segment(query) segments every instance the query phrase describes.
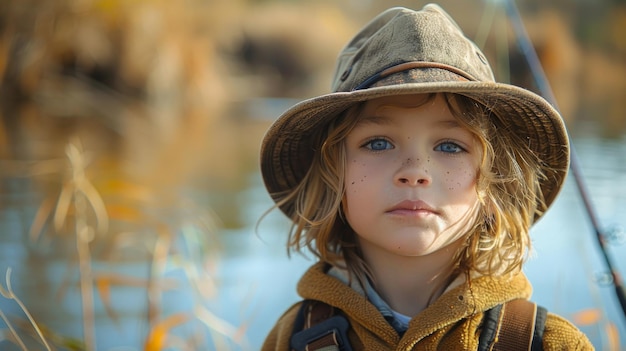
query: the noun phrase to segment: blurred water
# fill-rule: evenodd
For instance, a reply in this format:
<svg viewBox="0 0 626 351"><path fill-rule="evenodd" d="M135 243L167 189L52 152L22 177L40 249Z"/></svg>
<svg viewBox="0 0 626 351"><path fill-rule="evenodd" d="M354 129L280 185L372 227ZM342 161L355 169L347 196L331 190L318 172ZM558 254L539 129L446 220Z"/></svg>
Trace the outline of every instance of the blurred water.
<svg viewBox="0 0 626 351"><path fill-rule="evenodd" d="M235 326L245 326L245 337L242 341L223 344L214 349L257 350L278 317L298 299L295 288L298 278L314 261L298 254L288 259L285 248L286 234L289 224L279 211L273 211L256 227L258 218L272 205L258 173L251 173L247 187L239 192L220 196L231 196L236 205L243 228L224 230L219 234L223 245L216 272L217 295L205 305L218 317ZM597 243L575 184L570 176L554 206L532 231L536 254L525 269L534 286L534 300L551 311L573 320L589 314L582 313L589 310L599 314L599 320L580 319L579 327L586 332L598 350L607 349L609 324L615 323L622 346L626 348L626 323L611 287L598 281L605 269L600 257ZM28 199L37 195L26 192L18 184L13 186L18 192L21 205L14 208L9 207L0 212L0 272L4 273L9 266L13 268L12 282L15 292L38 318L59 333L80 338L82 333L80 299L77 287L68 288L61 297L56 296L67 268L66 259L34 253L24 235L36 209L27 207ZM607 227L626 225L626 145L624 141L609 141L590 138L576 140L574 144L581 162L586 182L601 224ZM99 350L140 350L148 329L145 323L146 296L144 289L126 288L112 292L113 301L120 314L118 322L111 320L104 311L101 301L96 297L97 338ZM162 296L162 301L167 311L191 311L194 297L189 287L184 284ZM626 272L625 243L617 241L610 245L609 253L619 271ZM114 270L129 275L148 275L149 265L144 262L118 264ZM18 313L16 305L0 297L0 309L7 314ZM8 335L6 328L0 320L0 341ZM170 276L180 278L180 271L172 270ZM6 194L3 203L15 202L16 198L8 199Z"/></svg>

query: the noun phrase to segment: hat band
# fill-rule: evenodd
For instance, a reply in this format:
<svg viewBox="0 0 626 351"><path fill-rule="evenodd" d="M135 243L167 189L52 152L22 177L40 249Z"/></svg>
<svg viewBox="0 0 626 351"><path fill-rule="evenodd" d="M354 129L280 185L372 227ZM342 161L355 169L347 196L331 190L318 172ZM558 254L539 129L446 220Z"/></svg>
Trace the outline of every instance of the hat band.
<svg viewBox="0 0 626 351"><path fill-rule="evenodd" d="M446 70L458 75L468 81L478 81L476 79L464 71L452 66L440 63L420 61L414 61L410 62L406 62L396 65L387 68L371 76L365 80L355 88L352 90L358 90L367 89L376 82L386 77L399 72L417 68L434 68Z"/></svg>

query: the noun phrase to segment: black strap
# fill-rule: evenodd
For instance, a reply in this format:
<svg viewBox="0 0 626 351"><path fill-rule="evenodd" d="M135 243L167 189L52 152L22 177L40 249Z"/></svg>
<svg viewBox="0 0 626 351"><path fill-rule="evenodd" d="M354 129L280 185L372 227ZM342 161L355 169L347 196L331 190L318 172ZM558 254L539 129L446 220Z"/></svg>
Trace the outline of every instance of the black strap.
<svg viewBox="0 0 626 351"><path fill-rule="evenodd" d="M348 351L352 351L347 334L349 327L349 323L346 317L341 314L337 309L325 303L313 300L306 300L302 303L294 324L294 332L290 340L290 346L292 350L299 351L329 350Z"/></svg>
<svg viewBox="0 0 626 351"><path fill-rule="evenodd" d="M479 339L478 351L489 351L502 349L511 351L511 347L535 351L543 351L543 337L547 316L547 310L529 301L520 299L497 305L484 313L481 332ZM333 307L321 302L312 300L304 300L294 322L294 332L291 338L291 349L297 351L311 351L330 344L342 351L352 351L347 335L349 324L346 318ZM502 340L511 342L503 345ZM532 338L528 335L533 329ZM499 333L504 333L497 338Z"/></svg>
<svg viewBox="0 0 626 351"><path fill-rule="evenodd" d="M536 319L534 332L532 345L531 350L534 351L539 351L543 350L543 336L546 322L547 318L547 309L541 306L537 306Z"/></svg>
<svg viewBox="0 0 626 351"><path fill-rule="evenodd" d="M495 306L495 307L485 312L483 320L482 329L479 339L478 351L507 350L524 350L539 351L543 350L543 334L547 317L547 310L527 300L519 299Z"/></svg>
<svg viewBox="0 0 626 351"><path fill-rule="evenodd" d="M495 340L499 325L500 317L503 305L500 304L488 310L484 313L482 325L482 330L479 339L478 351L489 351Z"/></svg>

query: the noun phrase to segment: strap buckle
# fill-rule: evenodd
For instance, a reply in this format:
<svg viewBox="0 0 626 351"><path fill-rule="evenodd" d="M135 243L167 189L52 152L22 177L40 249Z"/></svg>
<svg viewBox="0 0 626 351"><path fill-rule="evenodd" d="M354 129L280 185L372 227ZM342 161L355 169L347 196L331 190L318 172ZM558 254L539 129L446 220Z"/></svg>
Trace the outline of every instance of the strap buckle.
<svg viewBox="0 0 626 351"><path fill-rule="evenodd" d="M352 351L347 334L349 328L349 324L346 318L341 315L336 315L324 321L309 328L296 333L291 337L290 341L292 349L298 351L311 351L325 347L336 345L337 349L341 351Z"/></svg>

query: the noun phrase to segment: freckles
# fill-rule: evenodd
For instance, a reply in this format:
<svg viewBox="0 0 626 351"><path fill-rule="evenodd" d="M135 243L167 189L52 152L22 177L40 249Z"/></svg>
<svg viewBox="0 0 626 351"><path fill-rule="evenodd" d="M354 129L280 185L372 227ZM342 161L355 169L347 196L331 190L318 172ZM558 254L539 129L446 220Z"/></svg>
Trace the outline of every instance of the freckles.
<svg viewBox="0 0 626 351"><path fill-rule="evenodd" d="M459 168L458 170L452 171L445 171L446 178L445 176L445 182L448 186L448 190L452 191L463 188L465 184L475 184L475 173L464 168Z"/></svg>
<svg viewBox="0 0 626 351"><path fill-rule="evenodd" d="M366 182L367 178L367 175L361 175L363 176L358 176L354 178L351 179L350 184L350 185L357 186L358 183L362 183Z"/></svg>
<svg viewBox="0 0 626 351"><path fill-rule="evenodd" d="M367 168L368 166L366 162L359 161L358 159L354 159L350 161L351 165L349 167L346 182L347 186L347 190L354 194L358 193L361 185L362 184L366 183L367 177Z"/></svg>
<svg viewBox="0 0 626 351"><path fill-rule="evenodd" d="M353 194L357 194L358 192L358 187L357 182L356 180L352 180L349 185L347 191Z"/></svg>

